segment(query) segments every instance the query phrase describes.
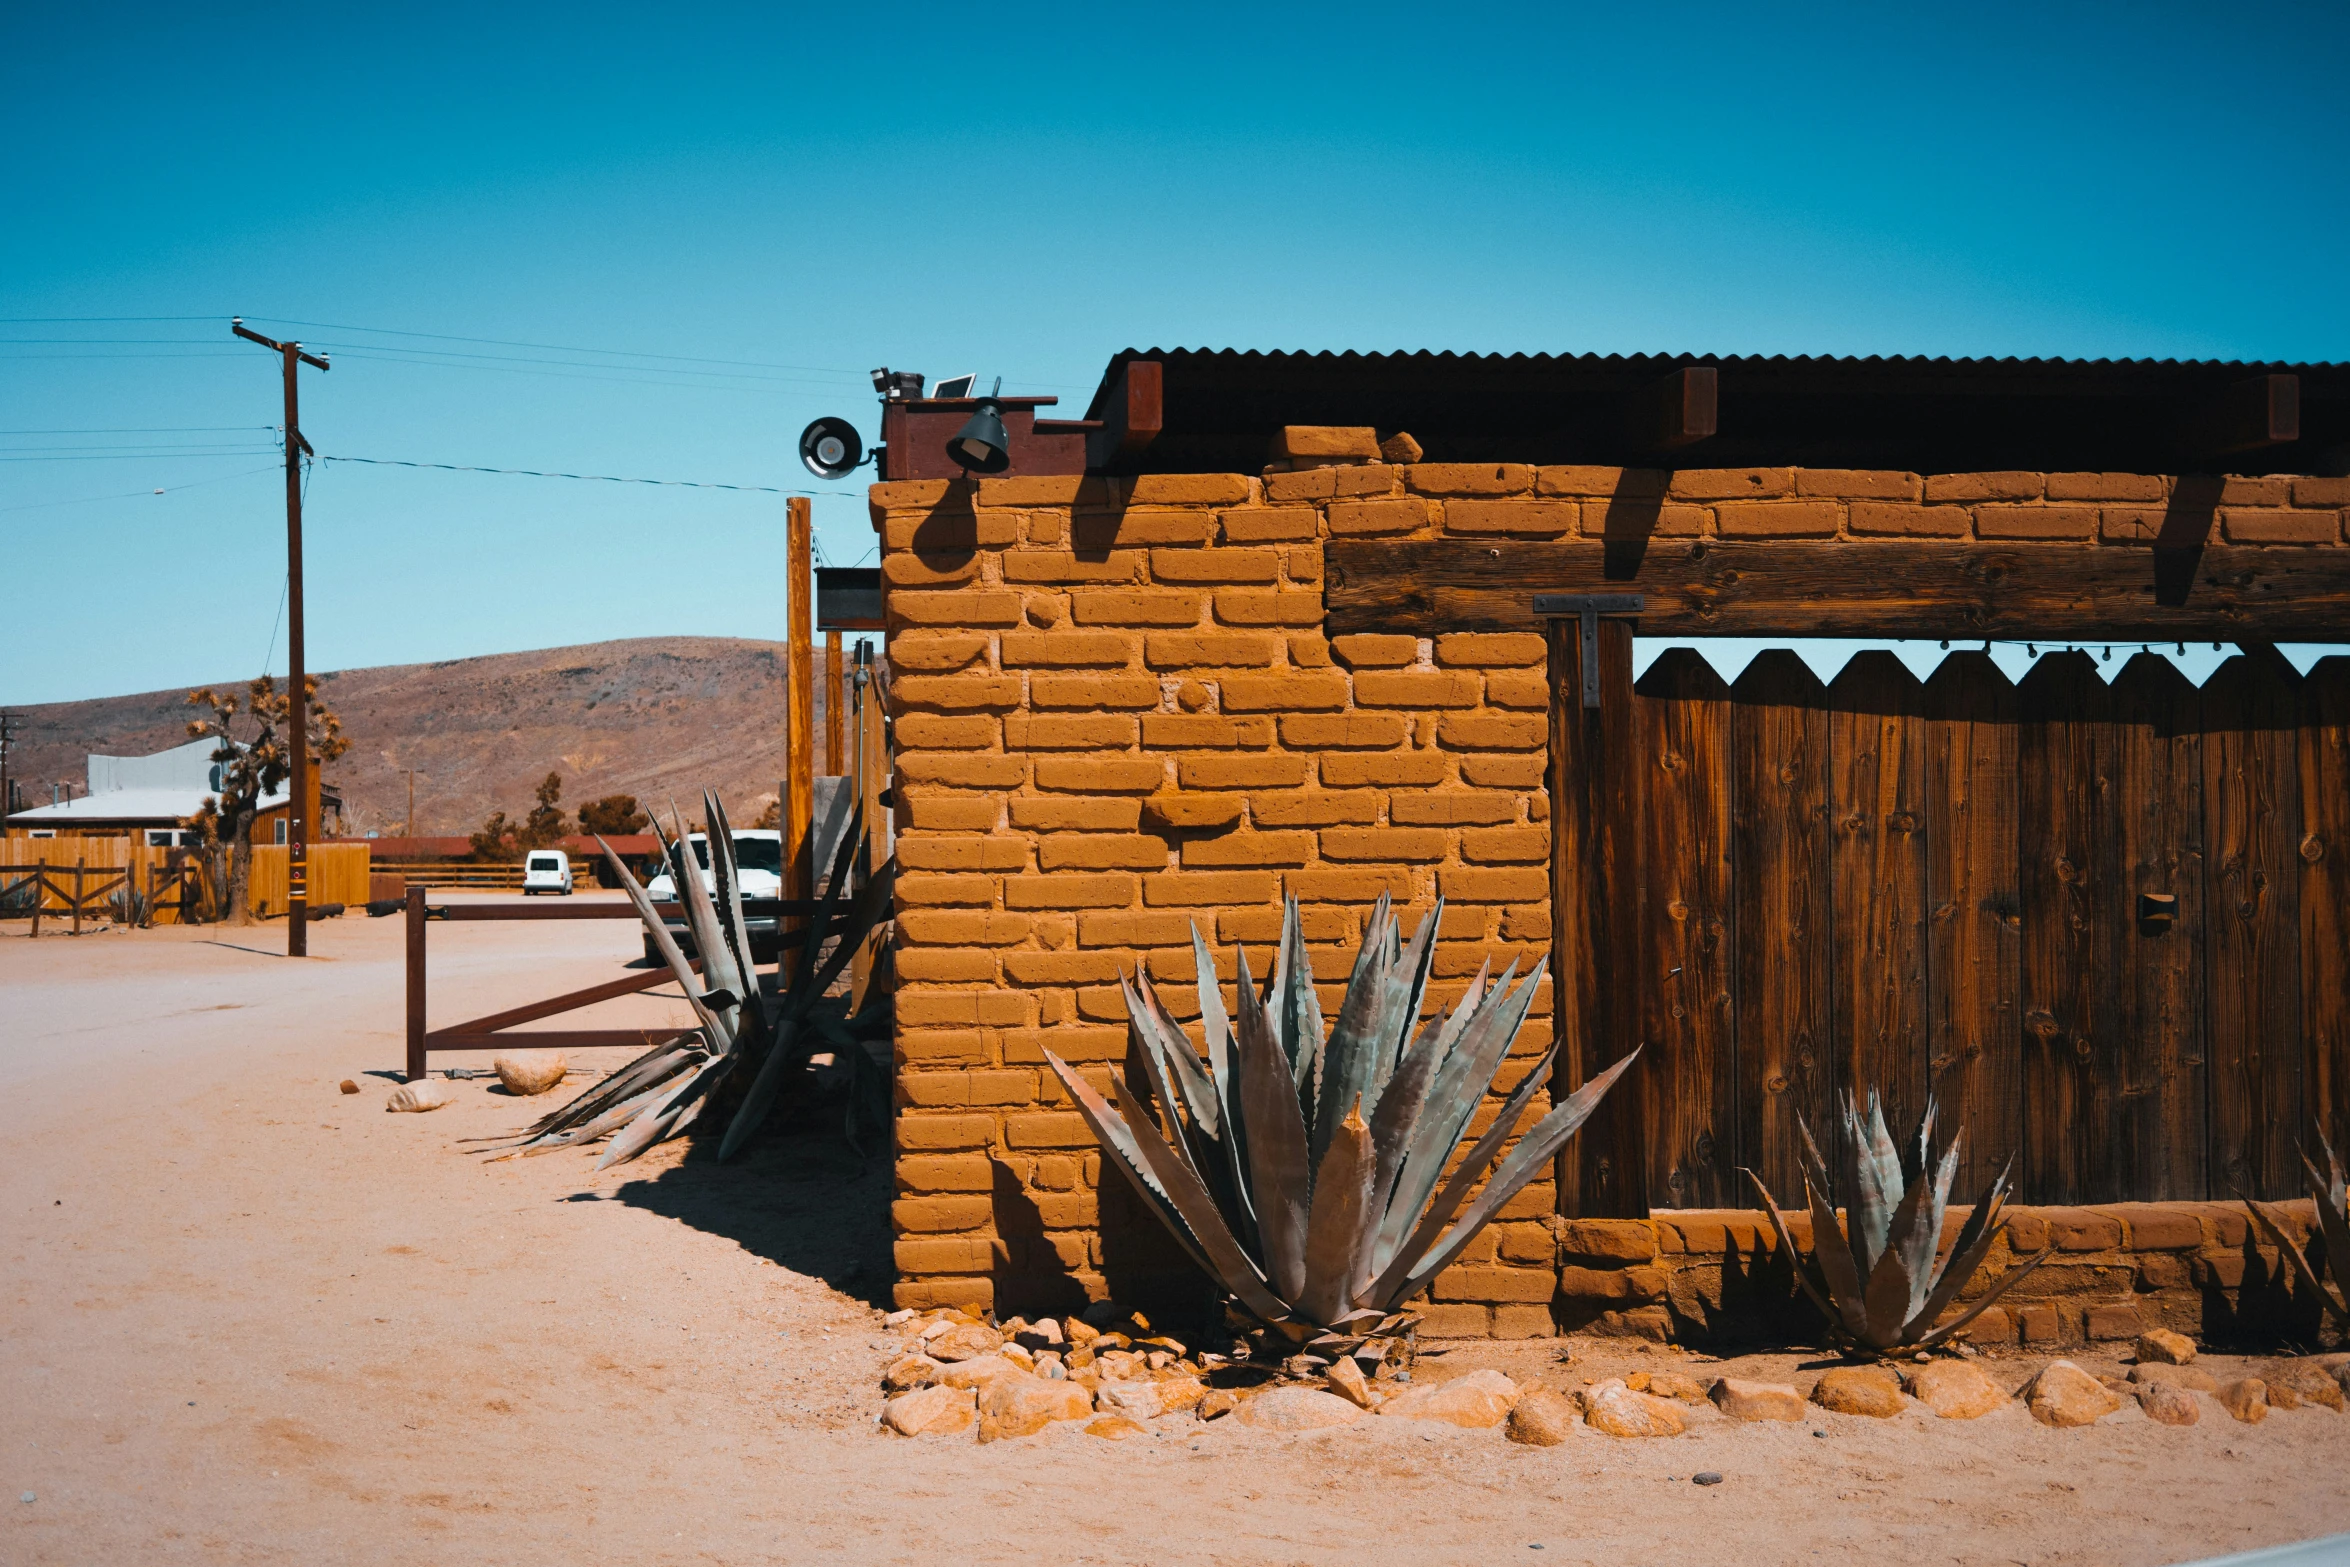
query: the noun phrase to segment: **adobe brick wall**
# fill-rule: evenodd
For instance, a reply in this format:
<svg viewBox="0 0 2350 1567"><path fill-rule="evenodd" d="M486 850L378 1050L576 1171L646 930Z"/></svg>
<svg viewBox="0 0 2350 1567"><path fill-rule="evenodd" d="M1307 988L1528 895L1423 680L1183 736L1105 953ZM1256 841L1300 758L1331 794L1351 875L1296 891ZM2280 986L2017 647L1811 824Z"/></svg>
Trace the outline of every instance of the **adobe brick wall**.
<svg viewBox="0 0 2350 1567"><path fill-rule="evenodd" d="M1449 1002L1484 958L1532 964L1549 939L1545 646L1537 634L1322 635L1322 543L1330 537L1921 536L2105 548L2215 538L2254 543L2342 543L2350 480L2066 474L1940 475L1777 469L1655 471L1493 464L1371 464L1242 475L912 481L875 485L899 751L896 1295L900 1304L1049 1309L1185 1272L1113 1173L1105 1183L1092 1139L1042 1064L1047 1046L1101 1082L1125 1051L1118 969L1146 965L1179 1017L1192 1018L1190 926L1208 936L1227 984L1240 941L1269 958L1284 885L1299 896L1317 974L1332 1005L1371 901L1386 890L1416 919L1441 891L1448 902L1433 991ZM1432 1293L1448 1333L1548 1334L1564 1311L1552 1189L1523 1193ZM1540 998L1496 1089L1506 1091L1551 1042L1551 1003Z"/></svg>
<svg viewBox="0 0 2350 1567"><path fill-rule="evenodd" d="M1954 1308L1978 1298L2016 1262L2053 1241L2057 1249L2046 1262L1962 1331L1970 1342L2036 1348L2128 1339L2154 1326L2173 1329L2203 1342L2318 1341L2325 1327L2321 1307L2286 1259L2233 1203L2170 1202L2007 1209L2012 1222ZM1778 1334L1817 1341L1819 1314L1799 1292L1768 1216L1759 1211L1723 1210L1661 1213L1649 1220L1553 1221L1560 1260L1556 1318L1564 1329L1697 1342L1749 1339ZM2306 1248L2315 1219L2311 1202L2263 1205ZM1446 1334L1477 1331L1476 1320L1440 1303L1430 1308L1422 1331ZM1809 1215L1789 1213L1789 1226L1802 1250L1813 1244ZM1952 1207L1942 1236L1945 1257L1969 1209Z"/></svg>

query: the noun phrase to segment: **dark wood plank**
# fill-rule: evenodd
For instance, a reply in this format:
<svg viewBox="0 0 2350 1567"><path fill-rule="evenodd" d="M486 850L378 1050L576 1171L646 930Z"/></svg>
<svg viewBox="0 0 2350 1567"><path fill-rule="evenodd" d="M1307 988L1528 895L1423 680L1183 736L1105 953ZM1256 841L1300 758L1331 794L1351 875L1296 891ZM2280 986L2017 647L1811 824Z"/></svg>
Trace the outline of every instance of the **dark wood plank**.
<svg viewBox="0 0 2350 1567"><path fill-rule="evenodd" d="M2321 659L2302 683L2298 754L2302 832L2299 838L2303 1030L2307 1053L2306 1101L2309 1116L2339 1152L2350 1152L2350 657Z"/></svg>
<svg viewBox="0 0 2350 1567"><path fill-rule="evenodd" d="M1645 1146L1647 1195L1652 1208L1711 1208L1746 1205L1735 1188L1736 1059L1733 1017L1729 691L1717 673L1693 649L1665 650L1636 685L1634 702L1644 784L1641 852L1644 920L1639 985L1651 1107Z"/></svg>
<svg viewBox="0 0 2350 1567"><path fill-rule="evenodd" d="M1942 1138L1960 1137L1959 1200L1972 1201L2020 1150L2022 1131L2022 1039L2019 1006L2020 962L2017 819L2018 694L1991 659L1981 652L1953 652L1925 683L1929 938L1927 1047L1931 1088L1940 1106Z"/></svg>
<svg viewBox="0 0 2350 1567"><path fill-rule="evenodd" d="M2018 1179L2020 1201L2058 1204L2111 1199L2107 1178L2113 1166L2115 982L2110 908L2117 902L2110 694L2085 653L2044 656L2019 684L2019 890L2021 901L2020 1003L2023 1029L2023 1152Z"/></svg>
<svg viewBox="0 0 2350 1567"><path fill-rule="evenodd" d="M1554 642L1553 668L1569 683L1554 690L1555 733L1563 739L1562 787L1581 812L1572 871L1581 885L1566 888L1560 902L1575 904L1579 923L1567 956L1589 968L1588 987L1577 977L1573 998L1578 1011L1573 1064L1561 1063L1568 1091L1642 1044L1639 979L1642 970L1639 847L1643 778L1638 758L1631 676L1632 635L1624 623L1602 622L1598 633L1603 703L1596 710L1581 707L1580 640L1566 627ZM1560 1180L1562 1212L1572 1193L1572 1217L1638 1217L1648 1215L1644 1151L1651 1092L1646 1059L1621 1080L1568 1148L1576 1166Z"/></svg>
<svg viewBox="0 0 2350 1567"><path fill-rule="evenodd" d="M1563 1099L1600 1069L1602 1025L1599 965L1604 955L1592 915L1596 846L1592 837L1592 776L1598 748L1597 713L1583 707L1580 698L1580 652L1578 631L1574 622L1554 622L1548 627L1549 767L1553 931L1551 966L1558 1047L1552 1089L1553 1101ZM1591 1139L1588 1129L1567 1144L1554 1161L1558 1211L1568 1217L1583 1216L1586 1151Z"/></svg>
<svg viewBox="0 0 2350 1567"><path fill-rule="evenodd" d="M1786 649L1759 654L1733 686L1732 749L1734 931L1737 959L1734 979L1739 1160L1758 1173L1781 1204L1802 1201L1799 1120L1826 1144L1834 1124L1828 1043L1833 939L1825 774L1828 760L1827 692L1806 665ZM1731 1205L1750 1206L1746 1190Z"/></svg>
<svg viewBox="0 0 2350 1567"><path fill-rule="evenodd" d="M1893 654L1879 651L1857 654L1829 686L1827 795L1835 933L1829 1047L1837 1090L1853 1092L1865 1111L1867 1092L1877 1092L1896 1139L1906 1138L1923 1112L1926 1087L1926 957L1927 877L1923 689Z"/></svg>
<svg viewBox="0 0 2350 1567"><path fill-rule="evenodd" d="M2189 552L1908 541L1649 540L1628 546L1586 541L1448 541L1331 540L1325 551L1326 630L1331 634L1413 625L1427 630L1521 629L1534 624L1533 595L1638 591L1647 598L1641 634L1760 636L2327 639L2350 622L2350 551L2338 548L2210 546ZM2172 555L2186 563L2170 581Z"/></svg>
<svg viewBox="0 0 2350 1567"><path fill-rule="evenodd" d="M2271 649L2230 658L2203 688L2208 934L2210 1175L2216 1199L2236 1195L2280 1199L2301 1195L2303 1180L2294 1146L2303 1124L2299 887L2298 678ZM2339 954L2326 960L2339 972Z"/></svg>
<svg viewBox="0 0 2350 1567"><path fill-rule="evenodd" d="M2118 1198L2135 1201L2199 1200L2206 1191L2205 1069L2203 787L2200 695L2169 660L2143 652L2131 659L2110 687L2118 774L2113 826L2120 876L2112 894L2121 903L2099 913L2112 937L2119 1006L2114 1045L2120 1088L2114 1105ZM2169 906L2141 904L2147 896L2174 900Z"/></svg>

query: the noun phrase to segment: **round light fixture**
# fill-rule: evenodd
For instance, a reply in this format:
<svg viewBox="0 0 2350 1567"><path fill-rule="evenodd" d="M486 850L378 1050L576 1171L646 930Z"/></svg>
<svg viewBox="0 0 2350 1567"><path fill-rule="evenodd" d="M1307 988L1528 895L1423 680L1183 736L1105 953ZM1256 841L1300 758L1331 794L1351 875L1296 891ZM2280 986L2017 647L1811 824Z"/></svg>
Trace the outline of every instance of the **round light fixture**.
<svg viewBox="0 0 2350 1567"><path fill-rule="evenodd" d="M851 473L864 459L861 438L854 426L844 419L828 416L816 420L806 427L799 440L799 455L804 465L817 476L829 480L837 480Z"/></svg>

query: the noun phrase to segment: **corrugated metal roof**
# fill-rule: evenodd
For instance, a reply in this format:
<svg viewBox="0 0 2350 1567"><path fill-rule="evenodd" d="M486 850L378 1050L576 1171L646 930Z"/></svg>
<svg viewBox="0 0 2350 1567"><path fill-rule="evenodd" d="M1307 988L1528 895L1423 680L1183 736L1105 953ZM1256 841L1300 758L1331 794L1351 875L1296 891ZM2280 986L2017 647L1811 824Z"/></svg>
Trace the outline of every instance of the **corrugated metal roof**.
<svg viewBox="0 0 2350 1567"><path fill-rule="evenodd" d="M1156 360L1163 366L1164 428L1140 459L1142 471L1248 471L1264 463L1273 435L1284 424L1352 425L1412 433L1429 460L1559 462L1698 467L1789 465L1917 470L2350 472L2350 365L2319 363L2122 359L1541 354L1275 352L1202 349L1125 349L1111 359L1087 416L1098 418L1127 361ZM2302 438L2219 460L2198 446L2193 427L2212 400L2256 376L2298 377ZM1666 373L1700 365L1719 369L1719 433L1662 459L1627 426L1627 416Z"/></svg>

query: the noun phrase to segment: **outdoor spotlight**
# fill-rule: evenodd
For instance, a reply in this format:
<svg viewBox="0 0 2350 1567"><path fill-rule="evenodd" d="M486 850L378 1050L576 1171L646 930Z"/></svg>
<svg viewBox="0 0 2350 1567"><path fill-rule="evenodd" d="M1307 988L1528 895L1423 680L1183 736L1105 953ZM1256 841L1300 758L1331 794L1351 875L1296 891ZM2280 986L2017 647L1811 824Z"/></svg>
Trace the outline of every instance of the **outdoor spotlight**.
<svg viewBox="0 0 2350 1567"><path fill-rule="evenodd" d="M1008 439L1001 417L996 394L1000 392L1001 381L999 376L990 395L979 399L975 412L947 444L947 455L961 467L977 473L999 473L1009 466Z"/></svg>
<svg viewBox="0 0 2350 1567"><path fill-rule="evenodd" d="M916 372L899 372L883 367L871 371L872 383L877 393L885 400L902 400L920 398L923 392L924 376Z"/></svg>
<svg viewBox="0 0 2350 1567"><path fill-rule="evenodd" d="M805 428L799 440L799 455L804 465L816 476L829 480L837 480L851 473L864 459L860 437L854 426L844 419L828 416L815 420Z"/></svg>

